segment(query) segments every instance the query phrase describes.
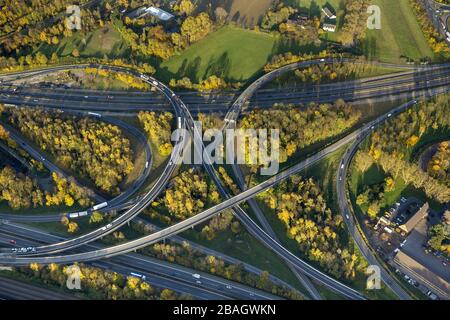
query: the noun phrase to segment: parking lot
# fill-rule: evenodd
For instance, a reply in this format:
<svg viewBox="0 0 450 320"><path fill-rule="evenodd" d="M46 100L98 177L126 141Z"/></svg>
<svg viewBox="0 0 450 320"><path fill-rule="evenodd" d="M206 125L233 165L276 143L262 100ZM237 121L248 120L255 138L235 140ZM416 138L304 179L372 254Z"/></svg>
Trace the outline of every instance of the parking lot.
<svg viewBox="0 0 450 320"><path fill-rule="evenodd" d="M436 256L431 253L426 254L423 245L426 241L427 220L423 220L423 221L419 223L413 232L409 235L405 244L401 250L426 267L440 277L450 282L450 267L444 258L440 258Z"/></svg>

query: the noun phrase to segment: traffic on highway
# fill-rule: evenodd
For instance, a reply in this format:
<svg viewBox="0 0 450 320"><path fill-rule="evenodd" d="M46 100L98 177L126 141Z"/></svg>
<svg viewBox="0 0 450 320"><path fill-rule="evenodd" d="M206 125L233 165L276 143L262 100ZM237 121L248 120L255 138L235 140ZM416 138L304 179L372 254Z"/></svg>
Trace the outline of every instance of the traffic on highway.
<svg viewBox="0 0 450 320"><path fill-rule="evenodd" d="M150 192L129 204L130 208L109 224L80 237L42 246L23 247L1 254L0 262L11 265L24 265L33 262L46 264L51 263L64 263L90 261L113 257L138 249L171 237L205 221L217 214L229 208L233 208L242 223L252 234L269 248L289 262L294 269L327 286L331 289L351 299L363 299L361 294L312 267L284 248L273 236L273 232L266 228L272 237L259 227L245 212L238 204L250 200L258 194L270 188L307 167L312 165L343 146L363 135L367 135L370 130L386 119L405 110L416 101L391 111L354 132L332 145L322 150L311 157L271 178L257 186L244 190L240 195L232 197L223 186L213 166L205 165L206 170L213 180L224 199L222 203L207 210L191 218L137 240L131 241L125 244L103 249L99 249L87 252L55 256L42 257L43 254L57 253L75 249L89 244L118 229L136 216L150 203L157 197L170 178L177 162L172 159L165 171ZM298 68L314 64L331 63L335 60L321 60L314 61L291 65L264 76L249 87L236 101L230 109L225 119L225 129L235 125L243 107L261 86L284 73ZM185 126L190 130L193 137L202 134L194 131L193 118L189 109L175 93L162 83L151 77L127 71L153 86L163 94L173 106L178 119L186 119L179 121L178 126ZM94 211L100 210L104 211L111 210L112 202L116 208L139 189L148 176L151 166L147 164L138 185L128 194L123 194L114 200L97 204L89 211L70 214L70 218L76 218ZM446 73L433 72L440 75L436 83L433 79L426 82L425 88L430 89L436 86L435 94L445 92L440 86L446 81ZM28 151L43 162L52 172L63 172L30 147ZM87 114L108 121L109 117L103 117L98 110L87 111ZM15 75L15 79L37 75L37 72ZM39 71L39 73L53 72L74 66ZM177 145L172 153L172 157L180 157ZM403 292L396 290L400 297L406 299L407 295ZM25 146L25 142L21 142L18 136L12 137ZM151 154L148 149L148 160L151 164ZM39 101L40 105L46 106L45 100ZM393 285L393 281L387 279L389 287ZM72 112L75 108L68 107L67 112ZM94 66L98 68L110 68L107 66ZM310 292L313 296L314 289L310 287ZM123 126L122 123L115 122L115 124ZM428 67L434 70L440 68ZM81 65L74 68L83 68ZM16 96L21 96L20 91ZM139 135L136 129L135 134Z"/></svg>

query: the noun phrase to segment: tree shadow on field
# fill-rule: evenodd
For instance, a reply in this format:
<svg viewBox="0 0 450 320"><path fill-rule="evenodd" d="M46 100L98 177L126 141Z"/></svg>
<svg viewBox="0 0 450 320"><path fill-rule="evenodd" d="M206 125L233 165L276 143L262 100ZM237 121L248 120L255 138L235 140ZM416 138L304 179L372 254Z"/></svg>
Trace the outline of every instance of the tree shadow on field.
<svg viewBox="0 0 450 320"><path fill-rule="evenodd" d="M301 43L295 39L291 38L283 38L285 37L277 39L272 48L272 53L271 51L272 56L284 53L291 52L295 54L310 53L317 53L326 48L326 44L322 43L322 44L318 46L313 43Z"/></svg>
<svg viewBox="0 0 450 320"><path fill-rule="evenodd" d="M166 67L164 70L165 73L170 74L172 78L180 79L184 77L187 77L194 81L198 79L198 71L202 61L201 57L197 57L189 63L187 59L184 59L179 69L174 73L169 72Z"/></svg>
<svg viewBox="0 0 450 320"><path fill-rule="evenodd" d="M366 38L363 43L363 52L365 57L369 60L378 60L379 58L379 52L377 52L377 39L374 37L366 37Z"/></svg>
<svg viewBox="0 0 450 320"><path fill-rule="evenodd" d="M310 5L309 9L309 13L310 17L321 17L321 9L317 2L313 0Z"/></svg>
<svg viewBox="0 0 450 320"><path fill-rule="evenodd" d="M230 72L231 68L231 60L230 60L228 52L224 52L219 58L211 57L210 61L208 62L208 66L203 75L203 79L205 79L209 77L210 76L215 75L227 81L230 80L229 77Z"/></svg>
<svg viewBox="0 0 450 320"><path fill-rule="evenodd" d="M167 82L173 79L181 79L184 77L189 77L192 81L196 82L198 79L198 71L202 61L201 57L197 57L190 62L186 59L184 59L177 71L170 71L168 67L166 66L162 68L158 69L156 76L160 79Z"/></svg>

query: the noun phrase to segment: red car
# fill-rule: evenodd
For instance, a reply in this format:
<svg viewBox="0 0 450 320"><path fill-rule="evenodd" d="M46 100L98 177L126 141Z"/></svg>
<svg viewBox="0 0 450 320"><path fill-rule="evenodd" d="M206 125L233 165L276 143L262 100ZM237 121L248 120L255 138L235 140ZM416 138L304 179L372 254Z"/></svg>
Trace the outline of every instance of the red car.
<svg viewBox="0 0 450 320"><path fill-rule="evenodd" d="M10 240L9 243L13 245L16 245L16 241L14 240Z"/></svg>

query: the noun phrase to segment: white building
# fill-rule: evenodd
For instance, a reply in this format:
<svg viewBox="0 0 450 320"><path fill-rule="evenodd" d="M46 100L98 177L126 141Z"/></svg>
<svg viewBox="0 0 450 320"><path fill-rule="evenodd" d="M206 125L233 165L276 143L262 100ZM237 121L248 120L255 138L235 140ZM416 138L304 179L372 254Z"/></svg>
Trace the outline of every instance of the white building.
<svg viewBox="0 0 450 320"><path fill-rule="evenodd" d="M323 30L330 32L335 32L336 30L336 25L331 24L327 23L324 23L322 27Z"/></svg>
<svg viewBox="0 0 450 320"><path fill-rule="evenodd" d="M175 16L161 9L154 7L150 7L146 9L146 13L147 12L156 17L164 21L167 21L173 18Z"/></svg>
<svg viewBox="0 0 450 320"><path fill-rule="evenodd" d="M336 19L336 15L332 13L330 9L326 7L322 7L322 11L328 19L334 20Z"/></svg>

